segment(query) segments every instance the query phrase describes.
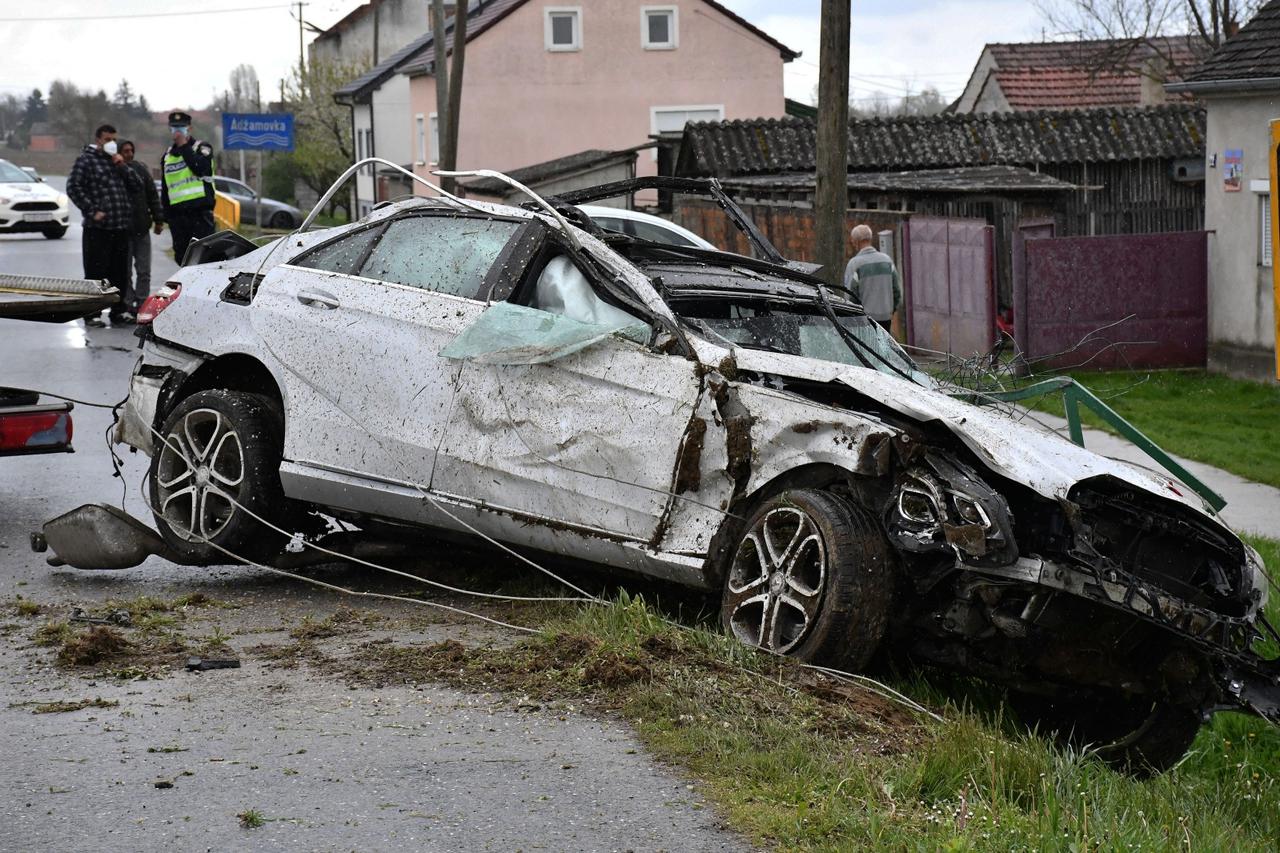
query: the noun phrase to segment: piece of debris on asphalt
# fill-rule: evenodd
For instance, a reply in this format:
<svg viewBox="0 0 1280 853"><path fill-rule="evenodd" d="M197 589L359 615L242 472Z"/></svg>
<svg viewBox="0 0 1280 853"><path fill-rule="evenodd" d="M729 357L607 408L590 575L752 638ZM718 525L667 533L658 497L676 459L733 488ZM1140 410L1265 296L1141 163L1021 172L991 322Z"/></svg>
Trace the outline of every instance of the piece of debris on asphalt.
<svg viewBox="0 0 1280 853"><path fill-rule="evenodd" d="M157 779L154 783L154 787L158 789L170 789L174 787L174 781L167 779Z"/></svg>
<svg viewBox="0 0 1280 853"><path fill-rule="evenodd" d="M189 671L204 671L218 669L223 669L240 668L241 664L239 659L231 658L222 658L216 659L195 657L191 657L187 659L186 668Z"/></svg>
<svg viewBox="0 0 1280 853"><path fill-rule="evenodd" d="M104 616L97 616L91 615L82 608L74 608L69 621L103 625L113 625L121 627L131 627L133 623L131 613L125 609L113 609Z"/></svg>

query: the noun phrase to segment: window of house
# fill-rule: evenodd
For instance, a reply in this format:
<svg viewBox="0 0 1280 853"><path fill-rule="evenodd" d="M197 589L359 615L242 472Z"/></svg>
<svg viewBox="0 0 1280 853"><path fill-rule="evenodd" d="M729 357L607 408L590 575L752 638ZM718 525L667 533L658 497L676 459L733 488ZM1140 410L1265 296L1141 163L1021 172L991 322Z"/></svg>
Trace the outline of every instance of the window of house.
<svg viewBox="0 0 1280 853"><path fill-rule="evenodd" d="M1261 212L1259 218L1261 229L1259 237L1260 255L1260 266L1271 267L1273 263L1273 254L1272 221L1270 201L1270 194L1259 194L1259 199Z"/></svg>
<svg viewBox="0 0 1280 853"><path fill-rule="evenodd" d="M426 118L422 113L415 116L417 163L419 165L425 165L428 161L426 126Z"/></svg>
<svg viewBox="0 0 1280 853"><path fill-rule="evenodd" d="M678 44L678 8L673 6L646 6L641 8L642 46L647 50L666 50L675 49Z"/></svg>
<svg viewBox="0 0 1280 853"><path fill-rule="evenodd" d="M440 158L440 142L438 113L431 113L429 116L429 151L430 157L429 162L433 163L438 163Z"/></svg>
<svg viewBox="0 0 1280 853"><path fill-rule="evenodd" d="M581 7L545 7L545 43L547 51L581 51L582 39Z"/></svg>

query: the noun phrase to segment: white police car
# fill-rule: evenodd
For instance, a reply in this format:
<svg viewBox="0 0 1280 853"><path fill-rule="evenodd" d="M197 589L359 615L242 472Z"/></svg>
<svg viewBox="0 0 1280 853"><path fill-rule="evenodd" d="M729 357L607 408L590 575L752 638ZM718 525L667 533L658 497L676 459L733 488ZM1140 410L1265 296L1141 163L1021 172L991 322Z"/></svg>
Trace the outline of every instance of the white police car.
<svg viewBox="0 0 1280 853"><path fill-rule="evenodd" d="M50 239L57 239L65 236L69 219L69 204L68 197L31 174L6 160L0 159L0 233L38 232Z"/></svg>

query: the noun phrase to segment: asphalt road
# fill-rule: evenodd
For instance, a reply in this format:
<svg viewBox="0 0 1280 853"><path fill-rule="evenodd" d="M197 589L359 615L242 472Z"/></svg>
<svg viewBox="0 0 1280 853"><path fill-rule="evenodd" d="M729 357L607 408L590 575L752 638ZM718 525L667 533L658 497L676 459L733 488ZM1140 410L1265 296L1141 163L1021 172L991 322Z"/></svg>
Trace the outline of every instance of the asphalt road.
<svg viewBox="0 0 1280 853"><path fill-rule="evenodd" d="M184 568L153 558L135 569L95 573L51 568L27 547L27 535L47 519L86 502L112 502L149 521L137 491L148 460L125 453L119 480L103 437L111 416L102 409L75 407L75 454L0 459L0 756L0 850L123 851L158 850L738 850L743 841L723 829L688 781L650 759L624 723L561 706L535 707L517 697L469 694L430 686L359 688L303 669L273 668L250 652L254 645L288 638L280 630L309 615L322 619L340 606L339 595L243 567ZM220 633L243 660L242 669L195 673L176 671L159 678L91 680L54 664L52 653L31 643L37 625L98 602L147 595L169 598L198 591L235 607L193 617L197 631ZM132 330L0 321L0 382L108 404L123 399L136 352ZM80 226L75 223L62 241L48 241L40 235L0 236L0 271L79 276ZM392 636L398 643L458 638L466 642L508 642L510 637L468 624L427 620ZM32 713L37 703L96 698L120 704L65 713ZM153 287L173 269L167 234L154 240ZM378 582L359 571L320 569L326 579L369 588ZM42 605L40 616L19 616L12 605L17 595ZM267 820L260 828L243 828L236 816L252 808ZM383 615L403 620L409 605L390 605Z"/></svg>

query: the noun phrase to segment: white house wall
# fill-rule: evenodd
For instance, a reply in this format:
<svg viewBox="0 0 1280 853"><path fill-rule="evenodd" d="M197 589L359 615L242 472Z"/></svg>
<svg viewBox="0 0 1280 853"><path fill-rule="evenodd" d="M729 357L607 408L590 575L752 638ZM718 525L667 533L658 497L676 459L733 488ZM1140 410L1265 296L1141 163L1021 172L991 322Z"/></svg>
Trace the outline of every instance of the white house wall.
<svg viewBox="0 0 1280 853"><path fill-rule="evenodd" d="M1248 97L1211 97L1207 109L1205 226L1209 231L1209 330L1211 366L1231 372L1262 376L1273 375L1275 342L1274 303L1271 266L1262 266L1260 241L1263 203L1267 194L1258 191L1268 179L1269 120L1280 117L1273 94ZM1244 168L1239 192L1224 191L1225 152L1230 149L1242 149Z"/></svg>

